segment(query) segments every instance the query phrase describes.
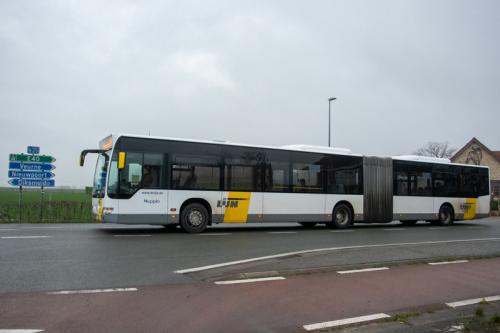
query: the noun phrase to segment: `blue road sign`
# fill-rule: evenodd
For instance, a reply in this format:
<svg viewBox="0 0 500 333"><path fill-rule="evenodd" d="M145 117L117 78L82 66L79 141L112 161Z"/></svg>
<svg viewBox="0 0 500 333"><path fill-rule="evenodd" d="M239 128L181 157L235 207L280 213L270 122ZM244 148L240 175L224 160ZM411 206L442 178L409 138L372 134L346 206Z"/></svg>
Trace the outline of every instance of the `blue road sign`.
<svg viewBox="0 0 500 333"><path fill-rule="evenodd" d="M9 169L15 170L34 171L50 171L56 168L54 165L46 163L37 163L23 162L25 163L17 162L11 162L13 161L9 162Z"/></svg>
<svg viewBox="0 0 500 333"><path fill-rule="evenodd" d="M49 180L29 179L23 179L15 178L9 180L9 184L13 186L37 187L41 187L42 185L45 187L54 187L55 185L55 180Z"/></svg>
<svg viewBox="0 0 500 333"><path fill-rule="evenodd" d="M13 178L34 179L49 179L54 177L55 175L54 173L50 172L27 171L23 171L9 170L8 175L9 178Z"/></svg>
<svg viewBox="0 0 500 333"><path fill-rule="evenodd" d="M36 146L28 146L27 149L27 153L30 154L39 154L40 152L40 147Z"/></svg>

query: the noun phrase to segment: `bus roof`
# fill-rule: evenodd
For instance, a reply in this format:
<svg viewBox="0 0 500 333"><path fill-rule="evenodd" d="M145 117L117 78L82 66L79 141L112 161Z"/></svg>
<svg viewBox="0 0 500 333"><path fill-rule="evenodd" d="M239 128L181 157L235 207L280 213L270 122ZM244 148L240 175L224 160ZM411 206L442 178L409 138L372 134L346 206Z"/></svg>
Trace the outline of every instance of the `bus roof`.
<svg viewBox="0 0 500 333"><path fill-rule="evenodd" d="M309 152L342 155L355 156L361 157L365 155L354 153L349 149L345 148L321 146L299 144L279 146L273 146L257 145L238 143L220 140L201 140L178 138L143 135L119 133L111 134L114 143L120 137L125 137L146 139L174 141L200 143L224 145L248 147L292 151ZM468 164L452 163L449 159L423 156L413 155L401 155L390 157L394 160L441 164L459 165L463 166L489 168L488 166L481 166Z"/></svg>
<svg viewBox="0 0 500 333"><path fill-rule="evenodd" d="M398 156L393 156L392 159L395 160L405 161L420 162L426 163L443 164L455 165L472 167L489 168L488 166L476 165L457 163L452 163L449 159L445 158L440 158L427 156L413 155L402 155Z"/></svg>
<svg viewBox="0 0 500 333"><path fill-rule="evenodd" d="M270 146L246 144L219 140L200 140L177 138L142 135L126 134L111 134L115 142L120 137L140 138L145 139L164 140L186 142L200 143L224 145L237 146L256 148L260 148L282 150L292 151L311 152L354 156L362 157L362 154L354 154L351 150L346 148L332 147L308 145L301 144L280 146Z"/></svg>

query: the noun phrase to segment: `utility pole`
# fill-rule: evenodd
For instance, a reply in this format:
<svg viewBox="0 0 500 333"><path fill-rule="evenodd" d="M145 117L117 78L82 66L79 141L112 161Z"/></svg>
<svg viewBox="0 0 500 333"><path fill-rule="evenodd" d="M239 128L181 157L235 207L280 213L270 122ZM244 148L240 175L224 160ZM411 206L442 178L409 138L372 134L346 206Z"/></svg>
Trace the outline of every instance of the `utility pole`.
<svg viewBox="0 0 500 333"><path fill-rule="evenodd" d="M337 99L336 97L331 97L328 99L329 105L329 109L328 132L328 146L330 147L332 145L331 138L331 102Z"/></svg>

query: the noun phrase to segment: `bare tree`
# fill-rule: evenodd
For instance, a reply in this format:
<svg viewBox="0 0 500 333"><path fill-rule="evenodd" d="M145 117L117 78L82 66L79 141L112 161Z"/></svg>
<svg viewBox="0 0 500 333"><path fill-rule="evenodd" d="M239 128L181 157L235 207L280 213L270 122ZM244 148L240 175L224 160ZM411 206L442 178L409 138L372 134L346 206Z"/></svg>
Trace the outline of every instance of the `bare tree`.
<svg viewBox="0 0 500 333"><path fill-rule="evenodd" d="M456 149L449 146L449 142L429 142L424 146L420 148L414 152L415 155L426 156L436 157L441 158L450 158L453 154Z"/></svg>

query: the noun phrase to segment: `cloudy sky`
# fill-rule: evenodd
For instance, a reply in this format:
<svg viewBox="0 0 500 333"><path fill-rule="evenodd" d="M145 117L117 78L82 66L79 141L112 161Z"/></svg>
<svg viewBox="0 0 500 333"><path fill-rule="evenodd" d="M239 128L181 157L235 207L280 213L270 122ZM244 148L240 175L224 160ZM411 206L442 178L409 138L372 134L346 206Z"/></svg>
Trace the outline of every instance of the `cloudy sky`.
<svg viewBox="0 0 500 333"><path fill-rule="evenodd" d="M112 132L117 132L200 139L221 139L252 144L281 145L297 143L327 145L328 96L339 98L332 104L334 146L347 147L358 153L387 156L411 153L428 141L448 141L458 149L475 135L491 149L500 150L500 43L500 2L496 1L225 1L38 1L2 0L0 6L0 186L7 185L8 153L25 151L27 145L40 145L43 153L57 157L56 181L58 185L84 186L91 183L94 159L84 169L78 166L79 151L86 148L96 148L99 140Z"/></svg>

